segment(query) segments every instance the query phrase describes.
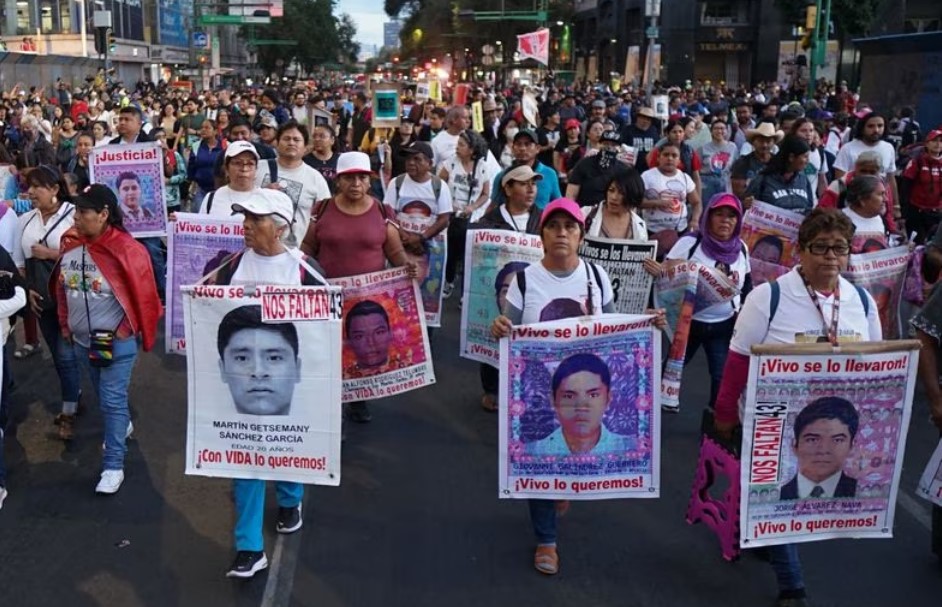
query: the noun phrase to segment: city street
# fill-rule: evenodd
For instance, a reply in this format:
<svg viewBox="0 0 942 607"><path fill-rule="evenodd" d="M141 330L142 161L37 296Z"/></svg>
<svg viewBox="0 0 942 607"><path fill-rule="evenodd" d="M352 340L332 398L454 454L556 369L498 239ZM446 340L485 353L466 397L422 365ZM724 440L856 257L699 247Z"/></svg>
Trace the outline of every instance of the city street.
<svg viewBox="0 0 942 607"><path fill-rule="evenodd" d="M577 502L560 522L560 574L551 579L532 568L534 542L525 503L497 499L497 416L481 411L477 364L458 358L458 295L448 301L444 324L432 337L438 385L373 404L372 424L348 424L341 487L310 487L305 498L304 529L276 545L274 490L269 491L265 547L273 568L246 583L223 577L233 557L230 481L183 476L186 414L186 371L183 357L153 353L140 356L130 392L136 437L130 442L126 481L116 497L97 497L93 490L99 474L101 420L94 401L76 425L76 440L67 447L55 438L56 386L51 361L38 357L11 362L17 382L6 449L10 494L0 514L0 604L21 607L60 605L126 607L290 605L326 607L503 606L684 606L765 607L773 604L776 592L771 567L748 553L732 565L721 558L718 542L704 526L688 526L683 519L697 456L701 404L707 399L709 382L702 354L686 372L681 414L663 417L661 498L654 500ZM929 550L929 506L912 491L937 439L921 399L916 401L892 540L828 541L801 546L810 601L816 607L932 606L942 591L942 569Z"/></svg>

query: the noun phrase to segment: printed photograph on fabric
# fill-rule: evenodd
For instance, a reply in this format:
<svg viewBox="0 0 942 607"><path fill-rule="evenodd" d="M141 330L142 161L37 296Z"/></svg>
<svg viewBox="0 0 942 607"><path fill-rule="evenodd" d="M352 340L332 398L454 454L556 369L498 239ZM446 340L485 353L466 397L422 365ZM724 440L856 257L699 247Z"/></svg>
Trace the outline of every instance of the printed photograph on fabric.
<svg viewBox="0 0 942 607"><path fill-rule="evenodd" d="M526 269L531 264L520 261L513 261L498 265L494 263L500 261L493 258L481 258L481 265L474 266L471 272L474 280L471 286L471 296L466 304L469 308L469 318L468 329L477 328L478 338L482 341L493 341L489 334L489 323L500 314L504 307L508 290L516 274Z"/></svg>
<svg viewBox="0 0 942 607"><path fill-rule="evenodd" d="M651 434L652 408L655 386L649 372L653 350L650 335L635 334L624 340L600 339L569 344L563 343L515 342L510 345L509 435L510 474L537 476L568 475L601 475L638 472L650 463L652 439Z"/></svg>
<svg viewBox="0 0 942 607"><path fill-rule="evenodd" d="M426 362L422 330L417 308L411 295L411 287L404 287L400 292L393 289L371 292L369 296L346 298L344 304L343 378L348 379L368 377L409 367Z"/></svg>
<svg viewBox="0 0 942 607"><path fill-rule="evenodd" d="M781 463L776 483L750 486L750 504L779 503L777 512L782 513L782 503L791 503L791 514L799 514L809 509L821 510L814 502L839 501L843 513L882 511L886 508L894 475L906 387L906 376L900 376L890 381L876 382L853 380L766 382L757 387L756 402L761 405L780 404L789 407L781 438Z"/></svg>

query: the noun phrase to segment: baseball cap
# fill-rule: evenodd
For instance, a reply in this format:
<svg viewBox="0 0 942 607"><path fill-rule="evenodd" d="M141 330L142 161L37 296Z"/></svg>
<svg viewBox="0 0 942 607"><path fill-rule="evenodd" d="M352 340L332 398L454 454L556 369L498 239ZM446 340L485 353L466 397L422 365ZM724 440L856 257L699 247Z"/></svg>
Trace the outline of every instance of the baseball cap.
<svg viewBox="0 0 942 607"><path fill-rule="evenodd" d="M737 213L741 215L743 211L739 199L734 195L726 192L722 192L715 195L708 202L707 207L710 211L724 207L730 207L737 211Z"/></svg>
<svg viewBox="0 0 942 607"><path fill-rule="evenodd" d="M533 171L533 170L529 165L524 164L508 169L503 175L501 179L501 187L505 186L508 182L512 181L527 182L534 179L538 181L542 180L542 175Z"/></svg>
<svg viewBox="0 0 942 607"><path fill-rule="evenodd" d="M605 131L601 134L600 140L604 142L621 143L621 137L619 133L613 130Z"/></svg>
<svg viewBox="0 0 942 607"><path fill-rule="evenodd" d="M548 219L554 214L558 212L566 213L579 223L584 229L585 223L585 218L577 202L571 199L565 198L559 198L549 203L542 213L540 221L540 228L541 230Z"/></svg>
<svg viewBox="0 0 942 607"><path fill-rule="evenodd" d="M617 97L610 97L606 98L605 103L607 107L619 105L619 101Z"/></svg>
<svg viewBox="0 0 942 607"><path fill-rule="evenodd" d="M942 129L936 129L929 132L926 137L926 142L928 142L938 138L942 136Z"/></svg>
<svg viewBox="0 0 942 607"><path fill-rule="evenodd" d="M273 115L269 115L262 118L259 125L259 129L263 128L267 128L278 129L278 124L277 120Z"/></svg>
<svg viewBox="0 0 942 607"><path fill-rule="evenodd" d="M434 157L433 151L429 143L421 141L413 141L413 142L401 148L400 149L400 155L409 156L407 155L423 154L431 161Z"/></svg>
<svg viewBox="0 0 942 607"><path fill-rule="evenodd" d="M224 158L232 158L243 153L250 153L258 160L260 156L254 145L250 142L246 141L237 141L230 143L226 149Z"/></svg>
<svg viewBox="0 0 942 607"><path fill-rule="evenodd" d="M565 130L573 128L581 128L581 124L579 120L574 118L566 120L565 125Z"/></svg>
<svg viewBox="0 0 942 607"><path fill-rule="evenodd" d="M362 152L345 152L340 155L337 162L336 171L335 175L352 174L371 174L370 161L368 155Z"/></svg>
<svg viewBox="0 0 942 607"><path fill-rule="evenodd" d="M232 205L232 214L243 213L248 213L259 216L276 215L280 217L290 224L294 214L294 208L291 199L281 191L269 188L263 188L255 191L251 197L245 202Z"/></svg>
<svg viewBox="0 0 942 607"><path fill-rule="evenodd" d="M533 130L529 129L519 129L517 133L514 136L513 140L514 142L521 137L529 137L534 143L538 143L538 139L536 134Z"/></svg>
<svg viewBox="0 0 942 607"><path fill-rule="evenodd" d="M76 208L81 208L92 209L96 211L100 211L106 208L112 210L116 208L118 204L117 199L113 191L105 185L97 184L92 184L87 187L77 196L72 201Z"/></svg>

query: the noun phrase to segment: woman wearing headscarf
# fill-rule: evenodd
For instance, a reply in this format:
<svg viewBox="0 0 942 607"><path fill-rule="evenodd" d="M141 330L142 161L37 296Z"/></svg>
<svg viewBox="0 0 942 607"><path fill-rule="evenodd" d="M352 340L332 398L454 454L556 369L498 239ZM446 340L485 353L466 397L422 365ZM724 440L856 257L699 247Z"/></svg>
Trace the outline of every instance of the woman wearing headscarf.
<svg viewBox="0 0 942 607"><path fill-rule="evenodd" d="M667 254L664 265L688 260L714 268L735 283L740 293L729 302L712 305L695 313L692 318L685 357L687 365L702 345L706 357L711 380L709 410L714 407L722 376L737 315L743 300L752 287L748 249L740 237L742 228L743 212L741 203L733 194L720 193L713 196L708 203L706 210L701 216L698 231L681 237ZM645 268L656 274L661 270L656 262L648 261Z"/></svg>
<svg viewBox="0 0 942 607"><path fill-rule="evenodd" d="M75 198L75 226L61 238L59 259L50 279L50 285L54 285L60 328L63 340L73 348L75 358L85 364L98 395L104 421L104 447L101 478L96 488L96 493L113 494L119 490L124 479L125 442L132 430L128 400L129 385L140 342L146 352L151 350L156 340L157 323L164 310L157 293L151 261L147 249L125 230L117 198L108 186L93 184Z"/></svg>

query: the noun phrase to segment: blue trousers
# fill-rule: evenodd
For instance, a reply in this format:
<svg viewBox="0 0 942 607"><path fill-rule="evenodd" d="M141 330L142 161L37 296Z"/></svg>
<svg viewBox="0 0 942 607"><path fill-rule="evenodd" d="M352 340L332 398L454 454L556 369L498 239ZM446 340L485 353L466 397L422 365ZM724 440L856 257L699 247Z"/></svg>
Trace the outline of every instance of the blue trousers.
<svg viewBox="0 0 942 607"><path fill-rule="evenodd" d="M770 564L775 573L780 591L785 590L795 590L805 588L801 565L796 544L786 544L769 547Z"/></svg>
<svg viewBox="0 0 942 607"><path fill-rule="evenodd" d="M234 479L234 490L236 517L236 523L234 532L236 551L264 551L263 527L266 481L254 479ZM276 482L277 503L281 507L291 508L300 504L303 497L304 488L302 484L291 482Z"/></svg>
<svg viewBox="0 0 942 607"><path fill-rule="evenodd" d="M532 525L539 545L551 545L556 543L557 539L557 523L556 500L529 499L528 503Z"/></svg>
<svg viewBox="0 0 942 607"><path fill-rule="evenodd" d="M62 338L57 312L53 309L42 313L38 320L40 330L52 355L55 368L60 381L61 395L64 402L76 403L80 396L81 382L79 364L76 358L75 349Z"/></svg>
<svg viewBox="0 0 942 607"><path fill-rule="evenodd" d="M708 408L713 410L721 382L736 319L735 316L727 320L714 323L706 323L695 320L691 321L687 347L685 355L685 366L690 361L702 345L707 359L708 369L711 379L711 392Z"/></svg>
<svg viewBox="0 0 942 607"><path fill-rule="evenodd" d="M139 242L146 247L151 258L155 281L158 293L162 300L165 294L166 270L166 257L162 245L161 237L147 237L145 238L140 238Z"/></svg>

